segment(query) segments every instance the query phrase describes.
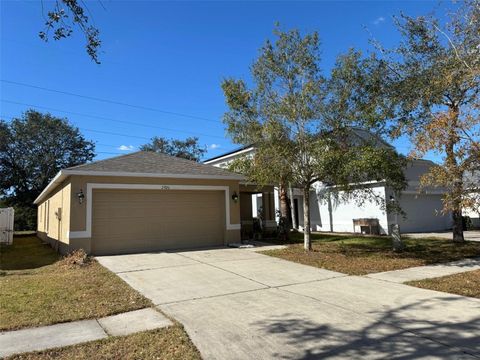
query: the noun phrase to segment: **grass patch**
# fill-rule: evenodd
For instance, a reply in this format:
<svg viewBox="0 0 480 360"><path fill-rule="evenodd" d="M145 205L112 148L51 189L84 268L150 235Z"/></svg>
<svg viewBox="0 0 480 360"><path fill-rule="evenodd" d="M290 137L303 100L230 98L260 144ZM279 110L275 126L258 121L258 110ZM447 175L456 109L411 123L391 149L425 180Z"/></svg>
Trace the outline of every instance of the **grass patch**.
<svg viewBox="0 0 480 360"><path fill-rule="evenodd" d="M36 231L30 230L16 230L18 231L14 231L14 236L36 236Z"/></svg>
<svg viewBox="0 0 480 360"><path fill-rule="evenodd" d="M12 270L27 270L31 271L38 268L55 263L57 261L61 258L49 245L42 243L36 236L15 236L12 245L0 245L0 270L5 274Z"/></svg>
<svg viewBox="0 0 480 360"><path fill-rule="evenodd" d="M421 288L456 294L471 297L480 298L480 270L476 270L457 274L441 277L416 281L406 282L407 285L415 286Z"/></svg>
<svg viewBox="0 0 480 360"><path fill-rule="evenodd" d="M180 360L201 359L200 354L191 341L181 325L176 324L173 326L157 330L144 332L122 337L114 337L102 340L57 349L14 356L7 359L23 360L62 359L68 360L72 359L76 360L105 359L147 359Z"/></svg>
<svg viewBox="0 0 480 360"><path fill-rule="evenodd" d="M459 260L464 258L480 256L480 242L466 242L462 244L456 244L449 240L441 239L417 239L409 238L404 240L406 247L404 251L398 253L393 251L390 237L365 237L350 235L312 234L312 241L313 251L307 253L303 249L303 234L295 233L289 238L287 249L263 251L264 254L308 265L340 272L351 275L363 275L371 273L401 269L417 266Z"/></svg>
<svg viewBox="0 0 480 360"><path fill-rule="evenodd" d="M119 278L93 260L84 266L67 266L55 252L47 245L42 244L37 237L19 237L14 239L14 245L0 247L0 269L3 273L0 277L0 330L10 330L28 327L39 326L83 319L101 317L151 306L151 302L135 291Z"/></svg>

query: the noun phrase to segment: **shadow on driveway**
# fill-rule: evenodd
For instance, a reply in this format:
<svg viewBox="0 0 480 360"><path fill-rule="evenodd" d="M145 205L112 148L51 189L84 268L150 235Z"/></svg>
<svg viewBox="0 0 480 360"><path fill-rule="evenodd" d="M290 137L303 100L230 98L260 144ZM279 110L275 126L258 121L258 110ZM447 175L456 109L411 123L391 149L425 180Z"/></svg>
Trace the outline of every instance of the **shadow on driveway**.
<svg viewBox="0 0 480 360"><path fill-rule="evenodd" d="M252 324L259 332L280 337L285 343L299 350L297 356L286 355L280 351L272 354L274 358L293 359L327 359L331 358L354 359L366 358L385 359L417 359L427 357L446 359L457 359L462 358L469 359L480 358L480 307L479 315L468 321L454 322L455 316L447 316L445 321L432 321L402 317L401 313L415 311L427 311L431 306L431 301L422 300L387 311L370 324L356 331L325 324L319 324L310 320L296 317L293 312L280 317L272 317ZM454 303L461 299L457 297L442 297L434 300Z"/></svg>

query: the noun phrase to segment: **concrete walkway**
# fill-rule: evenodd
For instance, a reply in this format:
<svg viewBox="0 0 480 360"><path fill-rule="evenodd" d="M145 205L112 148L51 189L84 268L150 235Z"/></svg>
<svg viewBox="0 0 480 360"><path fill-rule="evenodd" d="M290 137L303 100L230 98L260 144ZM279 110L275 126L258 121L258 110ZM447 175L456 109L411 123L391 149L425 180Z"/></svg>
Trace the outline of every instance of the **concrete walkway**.
<svg viewBox="0 0 480 360"><path fill-rule="evenodd" d="M114 336L126 335L141 331L151 330L172 325L172 322L156 310L149 308L134 311L106 317L96 320L85 320L26 329L4 332L0 333L0 358L20 353L35 351L67 346Z"/></svg>
<svg viewBox="0 0 480 360"><path fill-rule="evenodd" d="M116 273L133 287L152 300L163 311L181 322L204 359L376 359L480 359L480 300L422 289L366 277L348 276L339 273L302 265L242 249L215 249L211 250L113 256L97 258L99 262Z"/></svg>
<svg viewBox="0 0 480 360"><path fill-rule="evenodd" d="M431 278L435 278L480 269L480 258L474 259L465 259L458 261L443 264L439 264L409 268L405 269L383 272L367 275L367 277L397 283L404 283L409 281L420 280Z"/></svg>

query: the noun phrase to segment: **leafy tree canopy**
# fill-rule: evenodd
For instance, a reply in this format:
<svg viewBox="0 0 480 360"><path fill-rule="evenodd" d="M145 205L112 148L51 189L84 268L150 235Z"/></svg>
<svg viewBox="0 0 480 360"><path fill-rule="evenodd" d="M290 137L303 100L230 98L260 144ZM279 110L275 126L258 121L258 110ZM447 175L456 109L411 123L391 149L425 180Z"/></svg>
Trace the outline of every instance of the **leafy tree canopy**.
<svg viewBox="0 0 480 360"><path fill-rule="evenodd" d="M174 139L167 139L163 137L153 137L150 143L142 145L139 150L146 151L152 151L162 153L169 155L183 158L194 161L199 162L203 155L207 152L206 148L199 145L197 137L189 137L184 140Z"/></svg>
<svg viewBox="0 0 480 360"><path fill-rule="evenodd" d="M100 65L98 53L101 43L99 35L99 31L97 27L93 25L91 19L85 14L89 11L84 1L70 0L55 0L51 8L45 16L45 29L39 32L39 37L43 40L47 42L51 37L55 40L60 40L72 36L75 27L82 32L85 38L85 48L91 60ZM42 2L42 10L44 5L43 0L39 0Z"/></svg>
<svg viewBox="0 0 480 360"><path fill-rule="evenodd" d="M94 150L94 145L91 141L87 141L76 127L72 126L67 120L55 117L49 114L45 114L32 110L28 110L19 118L15 118L10 122L0 120L0 174L0 195L6 205L15 207L29 214L23 218L16 217L17 226L26 226L30 229L35 229L35 215L33 201L48 184L59 170L87 162L92 160L95 155Z"/></svg>
<svg viewBox="0 0 480 360"><path fill-rule="evenodd" d="M399 45L388 50L377 44L377 53L363 59L359 52L351 52L342 59L350 68L350 83L362 107L355 107L367 116L363 118L374 120L381 117L389 120L382 129L395 137L406 135L410 137L413 148L410 156L416 158L422 157L430 151L443 157L442 161L421 178L422 187L438 187L446 189L444 200L444 212L452 212L454 221L454 240L462 242L462 210L467 208L478 209L478 196L474 195L479 186L464 182L466 177L480 168L480 0L470 0L459 3L455 11L448 14L448 21L443 24L435 14L416 17L402 15L394 19L402 40Z"/></svg>
<svg viewBox="0 0 480 360"><path fill-rule="evenodd" d="M367 124L361 118L349 117L358 101L352 91L347 92L340 98L341 81L347 81L341 75L325 78L320 69L320 44L318 34L314 33L303 36L296 30L283 32L277 28L274 32L276 39L275 43L267 41L251 69L254 86L250 90L244 80L226 79L222 84L229 110L223 117L229 133L235 143L255 144L256 150L254 157L238 161L232 165L244 169L251 180L261 184L275 184L290 183L303 189L304 199L305 249L310 250L309 203L309 193L312 184L318 181L328 184L336 184L338 189L355 192L362 198L374 194L352 184L374 179L387 180L397 190L405 186L403 172L394 167L403 161L391 147L378 147L373 138L365 139L355 136L354 126ZM335 71L339 74L348 73L340 61ZM385 166L384 161L389 161L392 166Z"/></svg>

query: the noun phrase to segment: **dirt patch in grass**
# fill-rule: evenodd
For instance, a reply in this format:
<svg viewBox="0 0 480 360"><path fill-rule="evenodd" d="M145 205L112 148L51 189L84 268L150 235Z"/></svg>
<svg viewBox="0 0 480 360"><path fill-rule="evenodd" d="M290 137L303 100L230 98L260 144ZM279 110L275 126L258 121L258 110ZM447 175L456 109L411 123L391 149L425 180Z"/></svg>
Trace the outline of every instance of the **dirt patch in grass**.
<svg viewBox="0 0 480 360"><path fill-rule="evenodd" d="M116 337L58 349L40 352L14 356L8 359L13 360L32 360L63 359L68 360L73 359L77 360L106 359L147 359L180 360L201 359L200 355L186 333L180 325L178 324L170 327L152 331L143 332L123 337Z"/></svg>
<svg viewBox="0 0 480 360"><path fill-rule="evenodd" d="M480 298L480 270L474 270L476 271L471 271L447 276L436 278L408 282L405 284L422 288L450 293L466 296Z"/></svg>
<svg viewBox="0 0 480 360"><path fill-rule="evenodd" d="M466 242L462 244L456 244L449 240L441 239L405 239L406 249L401 252L392 252L391 239L387 237L375 237L341 236L317 234L313 234L313 251L305 252L301 243L303 234L293 234L286 249L265 251L264 254L308 265L340 272L352 275L363 275L371 273L401 269L417 266L452 261L470 257L480 257L480 242Z"/></svg>
<svg viewBox="0 0 480 360"><path fill-rule="evenodd" d="M152 305L150 301L135 291L114 274L103 267L95 261L90 261L81 266L74 266L59 257L51 248L44 245L36 238L19 238L14 240L15 248L11 248L1 254L2 260L1 267L4 273L0 277L0 330L9 330L91 318L96 318L147 307Z"/></svg>

